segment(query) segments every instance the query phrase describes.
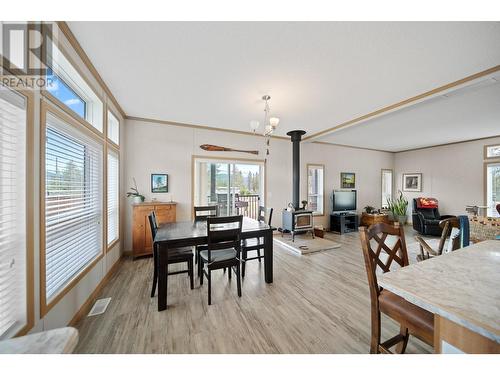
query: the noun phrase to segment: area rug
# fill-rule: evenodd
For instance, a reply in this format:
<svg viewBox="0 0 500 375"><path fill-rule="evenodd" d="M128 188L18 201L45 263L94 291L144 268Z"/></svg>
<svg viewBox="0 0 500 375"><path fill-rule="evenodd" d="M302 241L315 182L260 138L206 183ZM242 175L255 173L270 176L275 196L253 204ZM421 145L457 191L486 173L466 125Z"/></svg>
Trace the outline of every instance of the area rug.
<svg viewBox="0 0 500 375"><path fill-rule="evenodd" d="M295 241L293 242L290 234L285 234L284 236L278 235L274 236L274 241L275 241L287 249L296 253L302 255L318 252L322 251L335 249L341 247L341 245L337 243L327 239L317 237L314 239L312 239L311 234L299 235L295 236Z"/></svg>

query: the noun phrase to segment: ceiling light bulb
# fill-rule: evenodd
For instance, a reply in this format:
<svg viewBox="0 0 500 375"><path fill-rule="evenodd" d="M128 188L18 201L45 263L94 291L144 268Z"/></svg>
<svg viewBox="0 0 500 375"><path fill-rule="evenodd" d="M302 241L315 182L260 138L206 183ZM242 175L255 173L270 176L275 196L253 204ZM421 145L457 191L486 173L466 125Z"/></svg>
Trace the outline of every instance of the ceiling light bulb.
<svg viewBox="0 0 500 375"><path fill-rule="evenodd" d="M280 119L276 117L271 117L269 120L270 125L274 128L276 128L278 126Z"/></svg>
<svg viewBox="0 0 500 375"><path fill-rule="evenodd" d="M254 132L258 129L260 125L259 121L253 120L251 121L250 122L250 127Z"/></svg>

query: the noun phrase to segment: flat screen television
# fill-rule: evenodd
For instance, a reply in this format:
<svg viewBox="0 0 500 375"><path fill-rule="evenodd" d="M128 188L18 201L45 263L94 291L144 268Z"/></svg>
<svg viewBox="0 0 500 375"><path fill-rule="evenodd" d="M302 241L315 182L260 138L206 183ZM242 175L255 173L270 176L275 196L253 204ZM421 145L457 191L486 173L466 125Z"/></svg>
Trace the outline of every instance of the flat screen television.
<svg viewBox="0 0 500 375"><path fill-rule="evenodd" d="M347 211L356 211L356 190L334 190L332 196L332 212Z"/></svg>

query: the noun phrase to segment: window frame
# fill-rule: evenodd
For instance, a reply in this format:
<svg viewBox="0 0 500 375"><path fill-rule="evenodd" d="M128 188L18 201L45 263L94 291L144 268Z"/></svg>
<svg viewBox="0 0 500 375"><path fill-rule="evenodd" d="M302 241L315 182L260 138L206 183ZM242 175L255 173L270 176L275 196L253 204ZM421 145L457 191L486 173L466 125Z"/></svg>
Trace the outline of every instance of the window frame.
<svg viewBox="0 0 500 375"><path fill-rule="evenodd" d="M121 164L120 151L112 142L108 142L106 145L105 155L106 157L105 167L106 179L104 186L105 186L105 208L106 216L104 220L105 224L105 234L106 254L113 249L117 243L119 243L121 239L121 202L121 188L120 184L121 176L120 170L121 168ZM107 157L110 152L115 153L117 157L118 161L118 200L117 204L118 214L118 237L109 244L108 243L108 222L107 218L108 208L108 166Z"/></svg>
<svg viewBox="0 0 500 375"><path fill-rule="evenodd" d="M109 145L113 146L115 149L119 150L120 146L121 123L120 119L117 115L114 110L111 109L108 104L105 110L106 116L105 120L106 132L106 139ZM109 114L111 114L118 122L118 143L115 142L109 138L109 133L108 129L109 123Z"/></svg>
<svg viewBox="0 0 500 375"><path fill-rule="evenodd" d="M235 164L239 163L255 164L259 164L263 169L263 202L261 201L266 208L267 206L267 169L268 171L266 159L237 158L225 157L218 157L203 155L192 155L191 160L191 220L194 220L194 210L196 193L196 189L195 185L197 177L196 174L197 169L196 164L198 161L202 161L207 160L211 162L215 162L220 161L221 163L225 163L236 162Z"/></svg>
<svg viewBox="0 0 500 375"><path fill-rule="evenodd" d="M81 93L77 92L72 85L67 83L66 80L61 77L55 72L54 72L52 68L50 68L52 72L51 76L55 76L58 80L62 82L62 84L78 98L84 105L84 116L82 117L75 111L73 110L66 104L60 100L53 94L49 90L45 89L53 98L57 100L68 108L75 114L82 119L86 121L87 114L88 108L88 104L87 99L86 101L84 97L82 97Z"/></svg>
<svg viewBox="0 0 500 375"><path fill-rule="evenodd" d="M95 89L95 85L90 81L79 66L78 66L62 44L54 34L52 41L54 45L61 53L64 57L75 70L83 81L89 86L89 88L102 104L102 112L101 116L102 126L102 130L100 130L94 126L85 118L80 117L80 116L47 90L42 88L40 91L42 98L48 99L53 104L63 111L75 120L99 136L104 137L107 131L106 112L107 114L106 101L103 95ZM80 89L75 87L65 79L59 75L57 71L50 67L56 75L68 85L86 104L86 111L88 111L89 104L84 95L82 96Z"/></svg>
<svg viewBox="0 0 500 375"><path fill-rule="evenodd" d="M496 159L500 160L500 155L498 156L488 156L488 148L493 147L500 147L500 143L495 143L497 144L492 144L484 145L483 150L483 157L485 161L496 160Z"/></svg>
<svg viewBox="0 0 500 375"><path fill-rule="evenodd" d="M381 170L381 198L383 199L382 195L383 191L383 180L384 172L391 172L391 198L393 197L394 189L394 181L395 181L394 177L394 173L393 169L383 168ZM383 202L382 200L381 205L381 209L388 209L387 204L387 202Z"/></svg>
<svg viewBox="0 0 500 375"><path fill-rule="evenodd" d="M26 102L26 151L25 160L26 164L25 179L26 198L25 196L26 218L26 276L26 323L15 332L11 337L17 337L25 335L34 327L35 318L34 281L35 274L34 265L34 233L33 229L35 224L34 209L34 177L35 165L34 161L35 157L34 150L34 95L33 91L6 87L5 89L11 90L25 98Z"/></svg>
<svg viewBox="0 0 500 375"><path fill-rule="evenodd" d="M39 255L39 276L40 318L44 317L68 292L72 290L77 283L92 270L97 263L101 261L105 254L107 229L106 216L107 186L103 183L101 211L101 228L102 232L101 245L101 249L98 255L76 274L56 293L51 297L50 302L47 301L46 290L46 276L45 271L46 267L46 240L45 236L46 226L45 210L46 204L45 198L46 190L46 172L45 161L46 151L46 122L48 113L83 133L97 142L100 146L103 157L102 164L101 177L102 181L106 181L107 177L107 170L106 172L107 161L104 161L104 155L107 155L103 138L83 124L57 106L47 101L41 101L40 122L40 199L40 229L39 234L40 238Z"/></svg>
<svg viewBox="0 0 500 375"><path fill-rule="evenodd" d="M483 204L484 206L488 206L488 166L498 164L496 165L500 165L500 157L495 157L497 158L490 158L485 161L483 167ZM488 209L486 209L486 216L488 216ZM492 216L495 217L499 217L497 216ZM493 210L496 208L492 208Z"/></svg>
<svg viewBox="0 0 500 375"><path fill-rule="evenodd" d="M310 168L318 169L322 169L323 173L322 194L322 199L323 203L322 206L322 210L321 212L315 211L313 212L313 216L318 217L325 216L325 165L323 164L308 163L307 165L306 163L306 176L307 180L306 184L307 200L309 203L309 172ZM320 194L315 194L318 195Z"/></svg>

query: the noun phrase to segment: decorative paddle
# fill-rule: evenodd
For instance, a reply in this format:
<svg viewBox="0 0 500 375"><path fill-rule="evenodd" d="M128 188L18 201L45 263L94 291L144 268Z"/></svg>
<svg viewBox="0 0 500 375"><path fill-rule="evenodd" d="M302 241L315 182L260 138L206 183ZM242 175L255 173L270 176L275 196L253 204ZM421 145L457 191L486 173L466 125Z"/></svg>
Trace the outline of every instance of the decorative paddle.
<svg viewBox="0 0 500 375"><path fill-rule="evenodd" d="M200 148L207 151L223 151L248 153L258 155L260 151L241 150L224 147L215 145L207 144L204 144L200 145Z"/></svg>

